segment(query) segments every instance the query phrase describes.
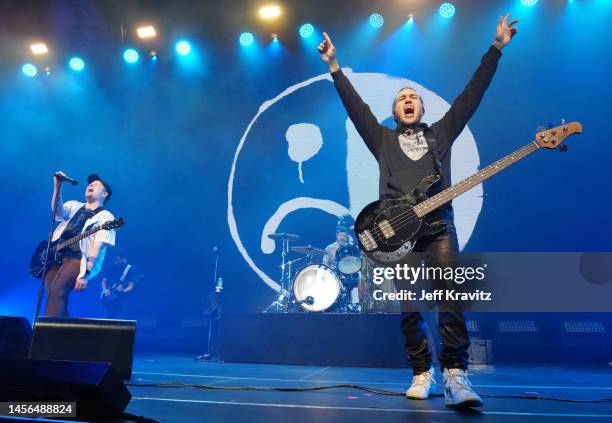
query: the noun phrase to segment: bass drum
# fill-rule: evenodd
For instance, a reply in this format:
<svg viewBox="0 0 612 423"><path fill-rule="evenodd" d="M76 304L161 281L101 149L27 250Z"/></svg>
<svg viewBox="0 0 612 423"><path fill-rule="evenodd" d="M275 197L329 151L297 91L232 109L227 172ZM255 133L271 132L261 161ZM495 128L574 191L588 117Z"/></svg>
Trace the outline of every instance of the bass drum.
<svg viewBox="0 0 612 423"><path fill-rule="evenodd" d="M306 311L319 312L325 311L331 307L337 302L342 290L342 286L340 280L334 271L330 268L324 265L309 265L299 271L296 275L293 282L293 291L294 297L298 305Z"/></svg>
<svg viewBox="0 0 612 423"><path fill-rule="evenodd" d="M354 274L358 272L362 269L362 260L361 253L357 245L352 243L343 246L338 249L335 256L336 261L338 270L340 272L343 274L348 275Z"/></svg>

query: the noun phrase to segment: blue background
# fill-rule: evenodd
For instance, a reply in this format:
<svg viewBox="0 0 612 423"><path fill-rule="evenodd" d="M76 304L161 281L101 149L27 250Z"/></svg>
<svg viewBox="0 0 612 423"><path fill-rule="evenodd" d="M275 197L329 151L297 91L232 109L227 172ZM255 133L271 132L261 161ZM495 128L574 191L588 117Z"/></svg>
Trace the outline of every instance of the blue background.
<svg viewBox="0 0 612 423"><path fill-rule="evenodd" d="M33 316L37 284L26 276L31 250L47 234L53 171L62 169L82 182L77 188L65 186L64 199L82 199L87 173L98 172L113 185L114 195L107 208L128 222L117 238L131 260L146 276L132 315L180 318L199 316L212 285L213 246L219 246L227 311L259 311L275 297L244 262L230 236L227 223L227 183L233 156L243 132L263 101L274 97L287 87L327 71L315 50L323 29L332 34L341 64L359 72L380 72L409 78L429 87L449 102L460 92L490 44L498 15L507 11L520 20L517 38L505 49L497 74L470 126L477 142L482 165L487 165L530 141L539 125L564 119L582 121L585 134L568 140L569 152L545 151L532 156L485 183L483 209L466 251L610 251L612 227L609 176L611 149L609 123L612 60L609 49L612 2L601 0L582 1L542 0L531 9L516 1L482 1L457 1L457 14L447 21L438 15L435 1L411 9L400 2L342 1L330 11L325 2L286 2L287 19L275 29L256 22L251 2L235 1L218 10L215 2L36 2L36 6L4 1L0 9L0 156L2 173L0 213L4 220L0 264L0 314ZM323 83L307 96L294 96L287 106L274 111L276 122L258 122L259 140L301 120L301 113L315 113L318 125L341 139L346 115L331 83ZM250 185L238 185L236 194L253 200L236 211L244 220L263 220L263 205L269 208L300 188L289 184L256 192L255 187L279 185L267 173L255 178L251 170ZM160 60L129 66L120 59L123 48L134 44L120 29L153 18L163 33L156 46ZM339 143L324 157L327 164L303 169L318 175L313 184L324 194L346 204L346 183L343 168L332 164L346 153ZM308 242L322 247L332 241L335 218L315 214L288 219L279 230L308 234ZM37 35L52 45L52 74L26 78L20 70L29 41ZM71 313L77 316L98 316L99 278L83 293L70 295ZM248 170L281 160L280 152L259 141L249 154ZM193 42L194 54L182 62L174 55L171 47L181 35ZM88 61L85 73L69 73L65 63L70 54L81 54ZM298 39L297 27L308 20L318 29L312 41ZM244 29L253 31L258 42L248 49L241 48L237 37ZM387 19L381 32L367 26L367 17L377 10ZM258 246L260 228L246 228L248 246ZM281 43L271 45L269 33L277 30ZM405 16L414 10L415 24L405 25ZM265 263L269 270L279 259L274 254ZM282 157L297 175L297 165Z"/></svg>

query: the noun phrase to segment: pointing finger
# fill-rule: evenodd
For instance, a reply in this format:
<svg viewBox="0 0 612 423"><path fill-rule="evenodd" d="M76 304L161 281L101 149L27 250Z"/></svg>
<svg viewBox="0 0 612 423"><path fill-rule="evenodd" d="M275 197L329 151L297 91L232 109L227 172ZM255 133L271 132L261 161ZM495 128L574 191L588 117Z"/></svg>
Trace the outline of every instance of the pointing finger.
<svg viewBox="0 0 612 423"><path fill-rule="evenodd" d="M323 32L324 37L329 46L332 47L333 45L333 44L329 36L326 32Z"/></svg>

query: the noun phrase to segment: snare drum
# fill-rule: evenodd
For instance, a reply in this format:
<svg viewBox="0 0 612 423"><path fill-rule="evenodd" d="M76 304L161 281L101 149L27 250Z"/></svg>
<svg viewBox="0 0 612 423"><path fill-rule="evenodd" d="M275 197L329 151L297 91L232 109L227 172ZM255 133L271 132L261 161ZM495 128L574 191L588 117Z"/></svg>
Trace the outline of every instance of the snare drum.
<svg viewBox="0 0 612 423"><path fill-rule="evenodd" d="M337 265L338 271L346 275L353 274L360 271L362 267L362 262L361 253L357 245L352 243L343 246L338 249L335 256Z"/></svg>
<svg viewBox="0 0 612 423"><path fill-rule="evenodd" d="M293 291L295 300L301 308L307 311L322 312L328 309L336 303L342 291L342 286L340 280L334 271L330 268L324 265L309 265L299 271L296 275L293 281Z"/></svg>

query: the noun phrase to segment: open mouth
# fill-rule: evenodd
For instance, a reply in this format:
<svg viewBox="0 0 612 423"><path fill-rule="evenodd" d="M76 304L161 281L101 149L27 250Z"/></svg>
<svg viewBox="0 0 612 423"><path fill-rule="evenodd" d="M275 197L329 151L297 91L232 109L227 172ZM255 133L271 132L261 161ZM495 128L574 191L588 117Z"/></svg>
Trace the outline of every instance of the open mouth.
<svg viewBox="0 0 612 423"><path fill-rule="evenodd" d="M414 107L408 106L404 108L404 114L409 117L414 115Z"/></svg>

